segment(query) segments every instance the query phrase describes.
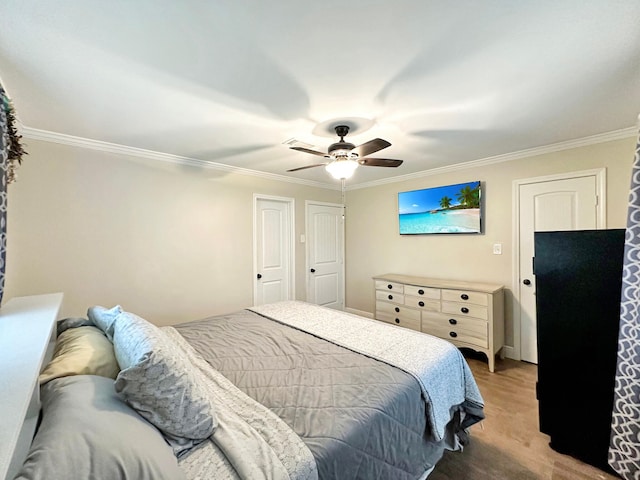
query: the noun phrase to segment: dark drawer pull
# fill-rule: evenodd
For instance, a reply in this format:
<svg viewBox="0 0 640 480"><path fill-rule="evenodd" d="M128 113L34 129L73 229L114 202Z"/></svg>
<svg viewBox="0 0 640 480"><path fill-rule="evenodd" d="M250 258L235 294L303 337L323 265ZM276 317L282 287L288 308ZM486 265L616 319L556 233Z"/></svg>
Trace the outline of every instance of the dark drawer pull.
<svg viewBox="0 0 640 480"><path fill-rule="evenodd" d="M393 299L393 296L392 295L388 295L388 299L391 300Z"/></svg>
<svg viewBox="0 0 640 480"><path fill-rule="evenodd" d="M419 291L418 289L418 293L421 295L423 295L425 293L424 290L420 289Z"/></svg>
<svg viewBox="0 0 640 480"><path fill-rule="evenodd" d="M400 308L399 307L395 307L395 312L398 313L400 312Z"/></svg>
<svg viewBox="0 0 640 480"><path fill-rule="evenodd" d="M387 288L390 289L392 289L394 287L390 284L388 284Z"/></svg>
<svg viewBox="0 0 640 480"><path fill-rule="evenodd" d="M450 332L449 334L452 338L456 338L457 337L457 333L455 332Z"/></svg>
<svg viewBox="0 0 640 480"><path fill-rule="evenodd" d="M400 322L401 321L397 318L395 318L395 321L398 325Z"/></svg>
<svg viewBox="0 0 640 480"><path fill-rule="evenodd" d="M461 310L461 312L466 314L467 312L468 314L469 310L467 307L462 307Z"/></svg>
<svg viewBox="0 0 640 480"><path fill-rule="evenodd" d="M424 307L425 305L426 304L422 301L418 301L420 302L418 303L420 307Z"/></svg>
<svg viewBox="0 0 640 480"><path fill-rule="evenodd" d="M451 325L455 325L457 324L457 320L452 318L450 320L449 318L449 322Z"/></svg>
<svg viewBox="0 0 640 480"><path fill-rule="evenodd" d="M460 296L462 300L468 300L469 298L470 297L466 294L463 294Z"/></svg>

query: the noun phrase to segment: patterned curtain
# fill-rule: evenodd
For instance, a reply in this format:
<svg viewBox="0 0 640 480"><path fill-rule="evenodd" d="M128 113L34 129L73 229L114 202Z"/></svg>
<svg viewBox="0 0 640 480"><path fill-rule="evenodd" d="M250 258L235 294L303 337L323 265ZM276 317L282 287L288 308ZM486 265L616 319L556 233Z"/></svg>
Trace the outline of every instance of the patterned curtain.
<svg viewBox="0 0 640 480"><path fill-rule="evenodd" d="M635 152L631 183L625 244L621 304L621 312L616 376L611 438L609 453L609 465L625 479L640 480L640 137Z"/></svg>
<svg viewBox="0 0 640 480"><path fill-rule="evenodd" d="M2 86L0 86L0 303L2 300L4 290L5 274L6 244L6 226L7 204L7 176L9 169L9 150L10 142L9 138L8 113L8 109L9 101Z"/></svg>

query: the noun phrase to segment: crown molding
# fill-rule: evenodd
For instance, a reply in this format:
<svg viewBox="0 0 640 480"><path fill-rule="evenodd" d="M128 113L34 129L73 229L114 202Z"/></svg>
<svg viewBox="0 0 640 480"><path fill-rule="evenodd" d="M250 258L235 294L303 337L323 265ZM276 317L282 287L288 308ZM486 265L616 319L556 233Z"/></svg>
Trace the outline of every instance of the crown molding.
<svg viewBox="0 0 640 480"><path fill-rule="evenodd" d="M26 138L73 146L105 152L162 161L170 163L211 169L244 175L332 190L341 190L339 185L302 179L264 172L213 162L117 144L28 127L18 122L20 133ZM627 128L567 141L484 158L426 170L418 172L347 186L346 191L373 187L386 184L399 182L467 169L500 163L576 148L627 138L638 135L638 127Z"/></svg>
<svg viewBox="0 0 640 480"><path fill-rule="evenodd" d="M25 138L84 148L108 153L131 156L177 164L209 169L291 183L295 183L313 187L334 190L340 190L341 186L275 174L198 159L165 153L96 140L49 131L32 128L19 123L18 127L21 133Z"/></svg>
<svg viewBox="0 0 640 480"><path fill-rule="evenodd" d="M638 135L638 127L627 128L567 141L557 143L494 156L426 170L409 174L391 177L379 180L348 186L347 190L354 190L415 179L477 167L485 166L500 163L576 148L617 140L633 137Z"/></svg>

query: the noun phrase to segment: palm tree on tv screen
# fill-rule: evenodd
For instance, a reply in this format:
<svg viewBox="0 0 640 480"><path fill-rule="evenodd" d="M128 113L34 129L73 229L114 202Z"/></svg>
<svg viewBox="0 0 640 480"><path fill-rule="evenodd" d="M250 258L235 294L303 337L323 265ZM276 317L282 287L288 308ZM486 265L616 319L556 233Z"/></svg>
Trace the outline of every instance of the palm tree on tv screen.
<svg viewBox="0 0 640 480"><path fill-rule="evenodd" d="M479 208L480 204L479 191L479 185L472 189L469 185L465 185L460 191L457 195L458 201L466 208Z"/></svg>
<svg viewBox="0 0 640 480"><path fill-rule="evenodd" d="M440 206L444 209L448 209L451 207L451 203L452 199L446 196L444 196L440 201Z"/></svg>

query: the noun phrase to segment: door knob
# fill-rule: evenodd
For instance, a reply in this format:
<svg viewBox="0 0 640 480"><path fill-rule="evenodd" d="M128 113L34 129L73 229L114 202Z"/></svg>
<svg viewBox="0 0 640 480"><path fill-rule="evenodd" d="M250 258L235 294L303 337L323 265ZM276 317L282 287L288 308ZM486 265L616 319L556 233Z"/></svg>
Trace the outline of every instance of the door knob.
<svg viewBox="0 0 640 480"><path fill-rule="evenodd" d="M523 284L528 286L531 285L531 281L528 279L524 279L523 282Z"/></svg>
<svg viewBox="0 0 640 480"><path fill-rule="evenodd" d="M262 276L259 272L257 275L257 279L261 279L262 277Z"/></svg>
<svg viewBox="0 0 640 480"><path fill-rule="evenodd" d="M311 268L310 271L311 273L315 273L317 271L313 268Z"/></svg>

